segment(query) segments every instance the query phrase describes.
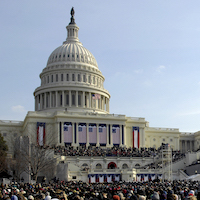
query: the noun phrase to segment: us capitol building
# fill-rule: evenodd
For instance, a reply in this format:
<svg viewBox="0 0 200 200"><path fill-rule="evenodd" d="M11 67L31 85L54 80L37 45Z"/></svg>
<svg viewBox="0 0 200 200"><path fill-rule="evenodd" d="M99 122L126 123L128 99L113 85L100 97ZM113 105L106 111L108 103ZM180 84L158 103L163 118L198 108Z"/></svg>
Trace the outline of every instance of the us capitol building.
<svg viewBox="0 0 200 200"><path fill-rule="evenodd" d="M62 45L55 49L49 56L46 67L42 71L40 75L41 85L35 89L34 93L35 103L35 111L29 111L24 120L19 122L13 121L0 120L0 132L4 138L8 142L9 150L9 154L12 158L12 145L9 144L10 138L14 139L20 137L28 136L30 143L37 143L42 146L46 144L53 138L53 142L55 146L68 147L76 148L81 146L90 147L111 148L115 147L122 148L126 148L147 149L152 147L158 149L163 143L169 145L170 149L177 150L186 154L186 158L170 164L171 176L174 172L176 178L181 176L179 171L198 159L198 150L200 146L200 132L192 133L185 133L179 132L179 129L169 128L158 128L150 127L148 122L145 118L131 117L124 115L109 114L110 94L104 87L105 78L101 72L96 60L92 53L83 46L78 37L79 28L75 22L74 15L74 9L72 8L70 22L67 27L67 38ZM115 176L115 180L123 180L130 181L135 180L143 174L150 174L155 175L156 172L151 169L139 169L135 166L144 166L153 162L152 157L148 158L132 157L99 157L78 157L60 156L57 168L56 177L67 180L81 180L89 182L95 182L98 174L98 181L103 181L102 176L107 176L107 182L111 176ZM83 166L88 166L88 171L81 171ZM162 170L156 170L160 176L164 176Z"/></svg>

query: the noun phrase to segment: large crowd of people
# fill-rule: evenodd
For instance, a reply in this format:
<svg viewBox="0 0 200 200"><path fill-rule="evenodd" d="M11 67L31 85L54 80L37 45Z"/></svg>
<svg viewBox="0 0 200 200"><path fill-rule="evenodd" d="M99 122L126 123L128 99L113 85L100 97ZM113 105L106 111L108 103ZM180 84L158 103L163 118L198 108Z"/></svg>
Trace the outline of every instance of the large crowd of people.
<svg viewBox="0 0 200 200"><path fill-rule="evenodd" d="M101 147L96 147L92 146L86 147L85 145L77 147L67 146L66 147L62 146L58 146L54 148L54 153L57 154L64 156L83 156L112 157L135 157L150 158L154 158L158 156L161 149L166 147L167 146L163 144L159 149L151 148L143 148L139 149L135 148L130 148L115 146L111 148ZM174 162L181 159L185 157L185 154L180 152L181 151L172 151L172 162ZM162 164L152 162L152 163L141 167L141 168L148 169L155 169L162 168Z"/></svg>
<svg viewBox="0 0 200 200"><path fill-rule="evenodd" d="M88 146L90 147L82 146L77 147L67 146L68 147L60 146L56 146L54 150L55 154L60 154L64 156L103 156L101 157L108 156L129 157L151 157L156 155L157 154L157 150L154 148L143 148L139 149L135 148L130 148L115 146L111 148L109 148L103 147L105 148L100 147Z"/></svg>
<svg viewBox="0 0 200 200"><path fill-rule="evenodd" d="M200 187L199 182L185 181L172 181L174 182L155 180L157 181L141 182L124 182L102 183L93 183L91 184L79 181L79 182L70 181L72 182L57 181L46 183L40 184L32 184L24 183L22 184L14 183L7 185L0 185L0 199L5 200L46 200L107 200L200 200Z"/></svg>

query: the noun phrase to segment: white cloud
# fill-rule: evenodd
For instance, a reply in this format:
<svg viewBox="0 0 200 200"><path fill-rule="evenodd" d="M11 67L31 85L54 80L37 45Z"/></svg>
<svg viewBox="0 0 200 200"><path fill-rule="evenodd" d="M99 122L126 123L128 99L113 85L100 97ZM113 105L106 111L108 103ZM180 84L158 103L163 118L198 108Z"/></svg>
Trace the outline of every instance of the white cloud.
<svg viewBox="0 0 200 200"><path fill-rule="evenodd" d="M15 106L12 106L11 108L13 112L22 113L22 112L26 112L25 108L23 106L19 105Z"/></svg>
<svg viewBox="0 0 200 200"><path fill-rule="evenodd" d="M164 65L160 65L160 66L156 68L156 72L160 73L164 70L165 70L166 67Z"/></svg>

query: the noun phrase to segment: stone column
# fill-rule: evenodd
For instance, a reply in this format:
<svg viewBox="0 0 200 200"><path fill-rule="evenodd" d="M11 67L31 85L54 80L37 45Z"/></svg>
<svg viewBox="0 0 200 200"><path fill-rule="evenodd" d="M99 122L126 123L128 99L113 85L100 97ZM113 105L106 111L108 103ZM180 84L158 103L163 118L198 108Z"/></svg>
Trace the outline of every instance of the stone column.
<svg viewBox="0 0 200 200"><path fill-rule="evenodd" d="M109 99L107 97L107 107L106 105L107 109L107 112L109 112Z"/></svg>
<svg viewBox="0 0 200 200"><path fill-rule="evenodd" d="M122 146L122 125L119 126L120 134L120 146Z"/></svg>
<svg viewBox="0 0 200 200"><path fill-rule="evenodd" d="M50 90L49 99L49 106L51 109L52 105L52 92Z"/></svg>
<svg viewBox="0 0 200 200"><path fill-rule="evenodd" d="M40 110L40 98L39 100L40 96L41 95L37 95L37 110Z"/></svg>
<svg viewBox="0 0 200 200"><path fill-rule="evenodd" d="M85 91L83 91L82 96L82 107L85 108Z"/></svg>
<svg viewBox="0 0 200 200"><path fill-rule="evenodd" d="M56 127L55 128L56 130L55 131L57 135L57 145L60 145L60 139L59 126L60 123L58 122L56 122Z"/></svg>
<svg viewBox="0 0 200 200"><path fill-rule="evenodd" d="M105 110L105 96L103 96L102 105L102 110L106 111Z"/></svg>
<svg viewBox="0 0 200 200"><path fill-rule="evenodd" d="M46 100L47 96L46 95L46 91L44 94L44 109L46 109Z"/></svg>
<svg viewBox="0 0 200 200"><path fill-rule="evenodd" d="M65 107L65 94L63 89L62 94L62 107Z"/></svg>
<svg viewBox="0 0 200 200"><path fill-rule="evenodd" d="M144 128L141 128L139 129L140 133L140 142L139 147L145 147L145 135ZM163 142L161 141L160 141L161 143ZM160 138L160 140L161 140L161 139Z"/></svg>
<svg viewBox="0 0 200 200"><path fill-rule="evenodd" d="M91 93L89 91L89 108L92 108L91 103Z"/></svg>
<svg viewBox="0 0 200 200"><path fill-rule="evenodd" d="M124 124L123 128L124 126L124 136L123 134L124 138L124 146L126 143L126 126Z"/></svg>
<svg viewBox="0 0 200 200"><path fill-rule="evenodd" d="M78 106L78 91L76 91L76 97L75 102L77 108Z"/></svg>
<svg viewBox="0 0 200 200"><path fill-rule="evenodd" d="M42 110L42 94L39 94L40 98L39 97L40 101L40 105L39 108L40 106L39 110Z"/></svg>
<svg viewBox="0 0 200 200"><path fill-rule="evenodd" d="M179 138L178 137L174 138L176 139L176 143L175 150L176 150L180 149Z"/></svg>
<svg viewBox="0 0 200 200"><path fill-rule="evenodd" d="M61 144L64 145L64 142L63 138L64 136L63 131L64 127L63 129L64 125L64 124L65 123L61 122Z"/></svg>
<svg viewBox="0 0 200 200"><path fill-rule="evenodd" d="M37 111L37 96L35 96L35 111Z"/></svg>
<svg viewBox="0 0 200 200"><path fill-rule="evenodd" d="M55 104L56 102L56 107L58 107L58 91L56 91L56 95L55 102L56 100Z"/></svg>
<svg viewBox="0 0 200 200"><path fill-rule="evenodd" d="M72 105L72 99L71 90L69 90L69 107L73 106Z"/></svg>
<svg viewBox="0 0 200 200"><path fill-rule="evenodd" d="M74 123L72 123L72 146L75 146L75 136Z"/></svg>
<svg viewBox="0 0 200 200"><path fill-rule="evenodd" d="M79 136L78 127L78 123L76 123L76 145L79 146Z"/></svg>
<svg viewBox="0 0 200 200"><path fill-rule="evenodd" d="M113 141L112 132L112 128L113 124L110 124L110 145L113 146Z"/></svg>
<svg viewBox="0 0 200 200"><path fill-rule="evenodd" d="M107 134L107 140L106 147L109 147L109 124L106 124Z"/></svg>
<svg viewBox="0 0 200 200"><path fill-rule="evenodd" d="M97 144L96 145L97 147L100 146L99 141L99 124L96 124L97 132Z"/></svg>
<svg viewBox="0 0 200 200"><path fill-rule="evenodd" d="M89 145L89 125L90 124L86 123L86 138L87 136L86 144L87 148Z"/></svg>

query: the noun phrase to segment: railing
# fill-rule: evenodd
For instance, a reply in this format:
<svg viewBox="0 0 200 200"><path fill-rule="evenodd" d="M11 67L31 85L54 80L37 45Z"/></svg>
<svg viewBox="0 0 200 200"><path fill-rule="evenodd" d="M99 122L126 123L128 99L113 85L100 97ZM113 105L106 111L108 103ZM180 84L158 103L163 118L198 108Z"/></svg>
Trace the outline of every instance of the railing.
<svg viewBox="0 0 200 200"><path fill-rule="evenodd" d="M175 128L162 128L150 127L146 127L146 130L152 130L165 131L179 131L179 129Z"/></svg>
<svg viewBox="0 0 200 200"><path fill-rule="evenodd" d="M156 173L154 174L158 173L162 173L162 170L160 169L137 169L137 173Z"/></svg>
<svg viewBox="0 0 200 200"><path fill-rule="evenodd" d="M23 121L19 121L11 120L0 120L0 123L8 123L21 124L23 123Z"/></svg>

